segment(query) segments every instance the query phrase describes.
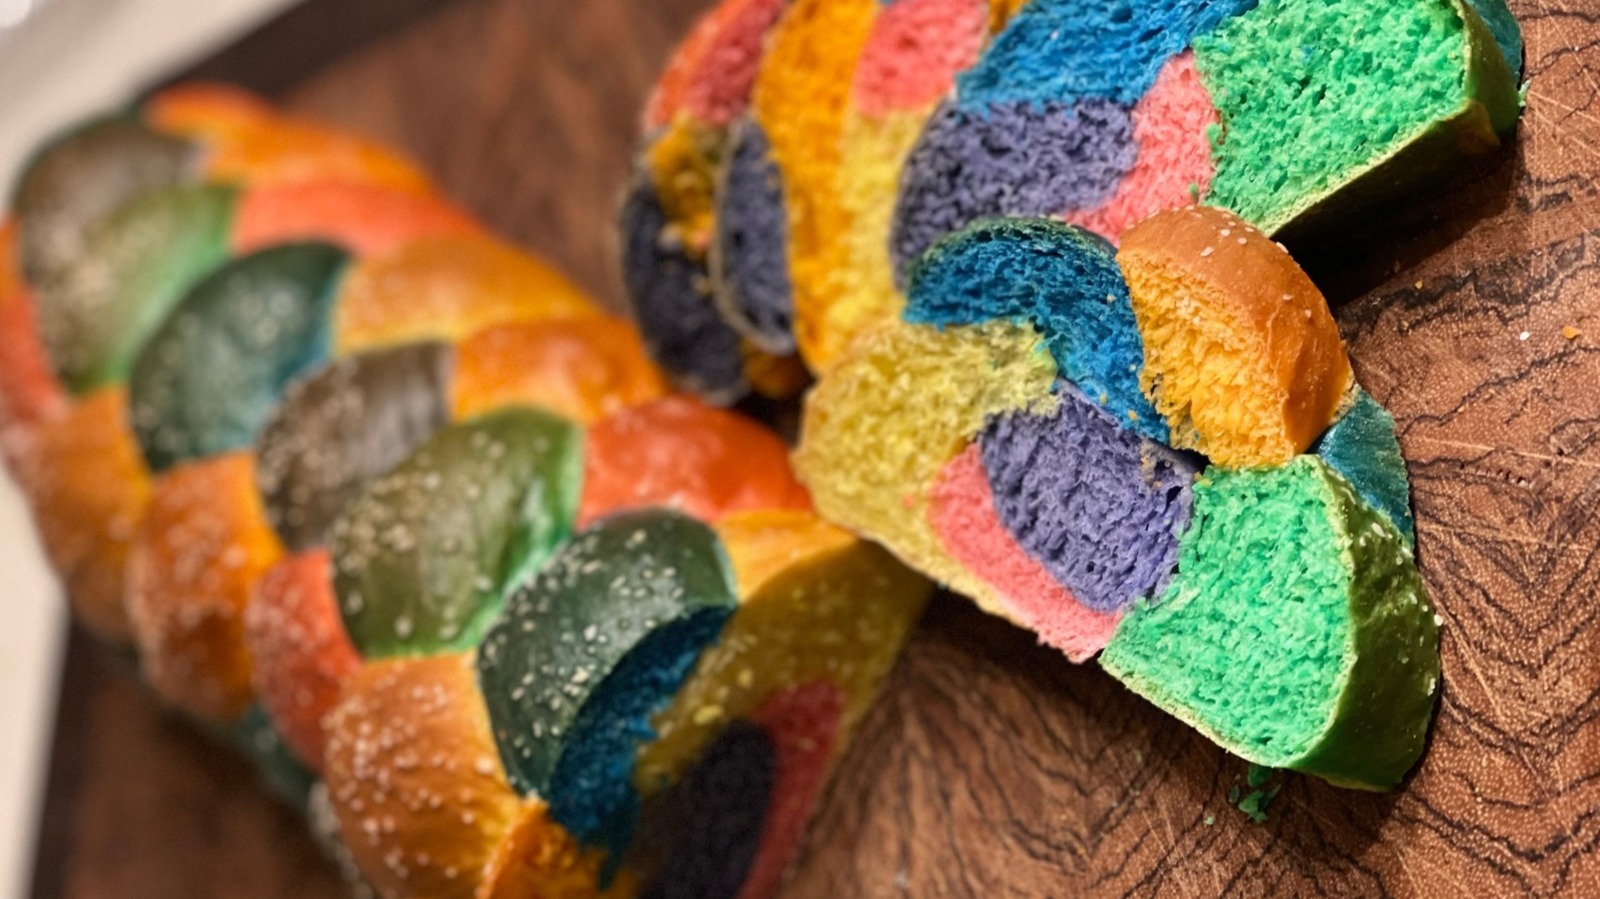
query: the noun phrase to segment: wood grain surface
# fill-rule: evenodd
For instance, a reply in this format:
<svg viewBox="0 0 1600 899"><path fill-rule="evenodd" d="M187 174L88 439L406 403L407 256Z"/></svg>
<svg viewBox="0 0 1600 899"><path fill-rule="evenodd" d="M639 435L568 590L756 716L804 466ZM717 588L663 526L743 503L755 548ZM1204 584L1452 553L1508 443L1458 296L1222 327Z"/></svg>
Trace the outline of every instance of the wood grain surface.
<svg viewBox="0 0 1600 899"><path fill-rule="evenodd" d="M1600 896L1600 564L1600 200L1600 7L1592 0L1512 0L1528 32L1529 105L1514 146L1446 192L1375 215L1370 224L1301 248L1333 302L1363 383L1396 414L1415 484L1420 562L1443 619L1444 689L1426 760L1399 793L1373 796L1281 774L1266 823L1253 823L1229 803L1247 767L1128 693L1094 667L1074 668L1021 633L949 597L937 600L832 788L786 897L1369 896L1420 897ZM550 257L611 303L620 297L610 225L645 89L703 0L459 0L441 5L403 2L404 18L375 31L340 0L316 0L267 33L199 69L266 89L292 105L407 147L462 201L516 240ZM73 644L35 899L332 898L341 889L292 818L251 785L247 767L157 711L132 680L79 640Z"/></svg>

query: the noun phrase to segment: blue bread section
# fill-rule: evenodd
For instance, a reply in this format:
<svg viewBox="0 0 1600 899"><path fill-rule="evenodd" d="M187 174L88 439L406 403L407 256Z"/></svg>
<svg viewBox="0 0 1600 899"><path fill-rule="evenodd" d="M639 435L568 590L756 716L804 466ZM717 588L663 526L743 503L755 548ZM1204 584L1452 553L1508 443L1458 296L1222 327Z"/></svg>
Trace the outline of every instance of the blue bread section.
<svg viewBox="0 0 1600 899"><path fill-rule="evenodd" d="M637 748L656 736L649 719L668 705L693 668L703 650L715 641L732 610L729 606L701 608L648 634L630 650L590 696L573 725L565 749L555 767L546 794L552 817L582 842L607 848L615 857L630 843L638 817L641 801L632 784Z"/></svg>
<svg viewBox="0 0 1600 899"><path fill-rule="evenodd" d="M636 749L654 735L648 720L669 703L705 647L714 642L737 603L731 569L717 536L705 525L672 511L649 510L616 515L575 536L544 568L513 595L481 644L478 662L480 680L502 760L513 785L522 792L540 794L550 805L552 816L583 842L618 850L627 844L639 809L632 781Z"/></svg>
<svg viewBox="0 0 1600 899"><path fill-rule="evenodd" d="M1043 335L1061 373L1120 423L1143 436L1166 443L1169 429L1142 391L1139 380L1144 361L1143 347L1126 285L1109 242L1081 229L1043 219L998 219L980 222L940 243L912 268L905 318L910 323L937 325L977 324L996 319L1027 321Z"/></svg>
<svg viewBox="0 0 1600 899"><path fill-rule="evenodd" d="M963 107L976 110L997 103L1057 101L1068 103L1102 97L1130 107L1152 87L1163 64L1172 56L1185 50L1195 36L1209 32L1229 16L1254 8L1255 0L1035 0L1024 7L998 36L978 64L958 78L958 94Z"/></svg>
<svg viewBox="0 0 1600 899"><path fill-rule="evenodd" d="M1468 0L1469 5L1484 20L1506 60L1515 80L1520 84L1523 74L1524 42L1520 26L1504 0Z"/></svg>
<svg viewBox="0 0 1600 899"><path fill-rule="evenodd" d="M718 196L715 263L720 303L744 326L749 336L768 352L793 353L793 293L788 264L787 213L784 206L780 174L770 155L770 144L760 126L750 119L736 127Z"/></svg>
<svg viewBox="0 0 1600 899"><path fill-rule="evenodd" d="M1388 411L1363 390L1358 388L1354 403L1312 447L1312 451L1348 480L1362 499L1394 524L1408 542L1414 541L1414 525L1410 501L1410 487L1404 460L1397 438L1395 421Z"/></svg>
<svg viewBox="0 0 1600 899"><path fill-rule="evenodd" d="M711 298L708 273L703 265L689 256L679 235L675 237L655 186L646 178L638 178L630 188L623 207L620 224L623 247L623 276L635 319L653 357L681 389L714 399L735 397L744 390L743 361L738 333L721 318Z"/></svg>
<svg viewBox="0 0 1600 899"><path fill-rule="evenodd" d="M133 426L150 467L157 472L178 463L251 445L265 426L290 382L326 362L330 354L332 309L337 285L350 257L331 245L311 243L279 246L227 263L189 291L147 342L134 363L129 388Z"/></svg>

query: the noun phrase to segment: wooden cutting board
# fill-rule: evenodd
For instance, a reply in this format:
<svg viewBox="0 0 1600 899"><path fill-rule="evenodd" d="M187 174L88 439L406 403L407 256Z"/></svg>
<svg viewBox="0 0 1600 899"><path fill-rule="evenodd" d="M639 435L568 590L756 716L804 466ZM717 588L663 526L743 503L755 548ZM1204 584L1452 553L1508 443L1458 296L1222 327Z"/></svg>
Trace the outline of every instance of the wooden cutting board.
<svg viewBox="0 0 1600 899"><path fill-rule="evenodd" d="M1366 896L1600 896L1600 631L1600 199L1600 21L1590 0L1512 0L1528 32L1529 105L1514 146L1450 191L1375 216L1373 224L1326 237L1311 266L1332 300L1364 385L1396 414L1415 483L1420 563L1443 618L1443 699L1425 762L1399 793L1361 794L1286 775L1263 823L1253 823L1228 802L1247 767L1127 692L1092 666L1076 669L1020 632L947 597L936 602L832 788L788 897ZM550 257L611 303L620 299L610 226L645 90L704 0L452 0L314 0L195 70L262 89L297 109L369 132L412 151L456 197L514 239ZM126 671L78 638L71 649L34 899L329 898L343 893L293 818L252 785L250 769L154 708Z"/></svg>

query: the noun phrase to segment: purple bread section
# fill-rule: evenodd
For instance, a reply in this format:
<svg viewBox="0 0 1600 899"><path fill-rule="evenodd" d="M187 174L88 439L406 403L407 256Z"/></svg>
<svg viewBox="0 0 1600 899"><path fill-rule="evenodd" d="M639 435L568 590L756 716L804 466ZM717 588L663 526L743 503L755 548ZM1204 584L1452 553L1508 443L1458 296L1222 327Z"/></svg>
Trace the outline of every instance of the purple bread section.
<svg viewBox="0 0 1600 899"><path fill-rule="evenodd" d="M1000 520L1025 551L1087 607L1104 613L1125 609L1136 599L1156 595L1164 588L1178 561L1178 539L1189 523L1192 501L1192 484L1199 467L1198 460L1130 432L1067 383L1061 383L1059 408L1048 417L1015 412L993 419L980 437L981 454Z"/></svg>
<svg viewBox="0 0 1600 899"><path fill-rule="evenodd" d="M732 402L747 391L740 337L720 316L710 294L709 278L704 263L690 254L677 228L672 226L653 181L647 176L637 176L628 188L618 224L622 240L622 272L632 312L651 356L678 388L716 402Z"/></svg>
<svg viewBox="0 0 1600 899"><path fill-rule="evenodd" d="M1130 109L1107 100L1088 100L1072 106L1050 103L999 104L982 111L960 109L947 100L931 117L904 166L890 247L897 277L902 280L906 268L939 239L981 219L999 216L1056 217L1072 211L1096 208L1107 201L1136 162L1137 152Z"/></svg>
<svg viewBox="0 0 1600 899"><path fill-rule="evenodd" d="M793 290L788 265L788 220L784 202L781 175L771 155L771 145L761 127L752 119L741 120L733 129L717 199L715 249L712 255L713 282L725 318L767 353L790 354L796 349L793 333Z"/></svg>

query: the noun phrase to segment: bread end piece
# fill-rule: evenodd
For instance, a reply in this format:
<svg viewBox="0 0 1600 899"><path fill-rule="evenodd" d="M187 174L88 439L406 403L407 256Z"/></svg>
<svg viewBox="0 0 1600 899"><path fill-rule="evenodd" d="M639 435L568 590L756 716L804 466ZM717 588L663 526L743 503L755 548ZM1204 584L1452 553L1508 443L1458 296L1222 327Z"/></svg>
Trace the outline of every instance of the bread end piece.
<svg viewBox="0 0 1600 899"><path fill-rule="evenodd" d="M1157 214L1125 232L1118 258L1128 282L1147 358L1141 384L1171 426L1174 446L1199 451L1226 468L1281 465L1307 449L1332 421L1353 375L1336 325L1320 292L1284 249L1235 215L1215 208L1191 207Z"/></svg>
<svg viewBox="0 0 1600 899"><path fill-rule="evenodd" d="M1197 729L1230 752L1263 766L1299 770L1341 786L1378 790L1395 788L1422 753L1439 683L1438 624L1406 541L1388 520L1362 502L1348 483L1317 457L1304 456L1277 470L1212 471L1196 490L1195 526L1183 537L1179 573L1159 603L1140 605L1125 619L1100 659L1104 668L1136 692Z"/></svg>

